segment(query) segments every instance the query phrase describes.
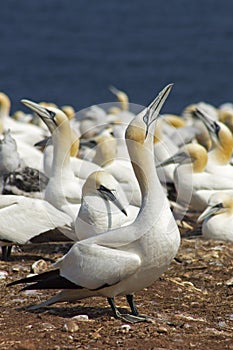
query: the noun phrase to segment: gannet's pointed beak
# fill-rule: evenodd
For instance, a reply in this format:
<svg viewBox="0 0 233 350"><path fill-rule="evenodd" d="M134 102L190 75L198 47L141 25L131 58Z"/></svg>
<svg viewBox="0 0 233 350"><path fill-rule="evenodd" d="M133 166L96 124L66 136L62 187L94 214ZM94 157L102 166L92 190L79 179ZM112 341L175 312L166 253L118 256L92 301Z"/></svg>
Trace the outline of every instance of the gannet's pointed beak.
<svg viewBox="0 0 233 350"><path fill-rule="evenodd" d="M156 168L158 168L166 166L172 164L180 164L185 162L186 163L191 163L191 159L188 153L184 152L179 152L164 161L156 165Z"/></svg>
<svg viewBox="0 0 233 350"><path fill-rule="evenodd" d="M86 139L88 140L84 139L81 139L80 142L80 147L86 147L91 148L91 149L96 147L97 146L97 142L93 139Z"/></svg>
<svg viewBox="0 0 233 350"><path fill-rule="evenodd" d="M109 200L114 203L117 208L127 216L127 213L120 201L117 199L113 192L104 186L103 185L99 185L101 186L98 189L99 193L101 194L104 199Z"/></svg>
<svg viewBox="0 0 233 350"><path fill-rule="evenodd" d="M34 146L35 147L44 147L50 144L52 144L52 139L51 137L47 137L43 139L42 140L35 143Z"/></svg>
<svg viewBox="0 0 233 350"><path fill-rule="evenodd" d="M21 102L26 106L32 110L34 112L42 119L49 129L51 133L54 131L57 126L56 122L54 118L56 114L51 110L40 105L32 101L26 99L22 99Z"/></svg>
<svg viewBox="0 0 233 350"><path fill-rule="evenodd" d="M119 94L120 90L119 90L115 87L112 85L110 85L109 88L110 92L114 95L117 96Z"/></svg>
<svg viewBox="0 0 233 350"><path fill-rule="evenodd" d="M198 217L197 222L199 223L207 218L208 218L213 215L214 215L222 209L222 205L221 203L218 205L212 206L208 206L200 216Z"/></svg>
<svg viewBox="0 0 233 350"><path fill-rule="evenodd" d="M196 110L194 111L194 115L201 120L202 120L205 125L211 134L218 137L218 134L220 130L220 126L216 121L212 120L209 116L204 110L199 107L196 107Z"/></svg>
<svg viewBox="0 0 233 350"><path fill-rule="evenodd" d="M145 121L146 127L146 133L145 138L147 137L150 125L158 118L159 114L160 111L170 92L173 86L173 84L169 84L162 90L146 109L146 113L143 118L144 123Z"/></svg>

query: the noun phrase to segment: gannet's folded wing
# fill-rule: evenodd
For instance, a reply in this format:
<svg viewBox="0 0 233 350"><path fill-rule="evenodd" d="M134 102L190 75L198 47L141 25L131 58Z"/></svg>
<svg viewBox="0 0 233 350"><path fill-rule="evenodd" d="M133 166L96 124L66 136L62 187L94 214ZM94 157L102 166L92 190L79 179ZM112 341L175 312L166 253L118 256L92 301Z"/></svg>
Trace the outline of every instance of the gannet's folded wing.
<svg viewBox="0 0 233 350"><path fill-rule="evenodd" d="M98 289L105 286L115 284L135 273L141 264L141 260L138 255L130 252L107 248L94 244L90 245L82 242L77 243L79 244L75 244L61 261L60 272L61 276L78 285L88 289Z"/></svg>

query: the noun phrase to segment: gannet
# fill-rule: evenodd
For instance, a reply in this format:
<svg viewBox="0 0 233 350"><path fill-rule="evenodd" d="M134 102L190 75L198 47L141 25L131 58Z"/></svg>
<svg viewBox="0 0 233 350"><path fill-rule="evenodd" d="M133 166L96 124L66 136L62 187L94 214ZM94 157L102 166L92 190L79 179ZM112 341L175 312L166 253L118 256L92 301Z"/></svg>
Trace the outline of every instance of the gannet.
<svg viewBox="0 0 233 350"><path fill-rule="evenodd" d="M101 170L92 173L87 179L82 189L82 200L79 212L75 222L75 230L78 240L81 240L106 231L108 230L127 225L134 221L139 211L139 208L129 205L125 194L120 185L111 174L105 171Z"/></svg>
<svg viewBox="0 0 233 350"><path fill-rule="evenodd" d="M64 289L60 293L36 307L47 306L59 301L77 300L93 296L100 296L107 297L115 316L126 322L137 322L149 320L147 316L139 314L134 302L133 293L149 286L166 271L176 254L180 244L180 234L170 209L169 204L156 173L153 148L154 121L157 119L159 112L171 89L172 83L164 88L149 106L135 117L126 130L126 141L132 163L142 194L142 204L137 218L131 225L110 231L75 243L66 255L55 264L56 269L36 276L11 283L10 285L27 282L36 282L24 289L40 289L47 288ZM115 305L114 298L119 295L126 295L133 314L121 314Z"/></svg>
<svg viewBox="0 0 233 350"><path fill-rule="evenodd" d="M219 192L214 194L209 198L208 205L204 212L200 215L197 221L200 222L204 220L202 227L202 234L204 238L208 239L212 239L228 241L233 243L233 197L228 194L223 192Z"/></svg>
<svg viewBox="0 0 233 350"><path fill-rule="evenodd" d="M34 102L27 100L21 100L24 104L38 114L50 129L52 131L53 153L53 159L51 176L50 176L48 184L45 191L45 200L46 200L60 210L65 212L75 220L78 211L80 207L81 197L82 181L76 178L70 166L70 152L72 141L71 131L69 121L64 113L59 109L52 107L48 107L46 108Z"/></svg>
<svg viewBox="0 0 233 350"><path fill-rule="evenodd" d="M233 180L226 178L223 182L222 178L214 174L209 173L205 171L208 159L208 155L206 149L201 145L193 143L183 146L176 154L157 166L165 166L173 163L177 164L174 174L174 183L177 193L177 201L186 205L190 205L192 209L201 210L206 206L208 199L213 192L212 191L233 189Z"/></svg>
<svg viewBox="0 0 233 350"><path fill-rule="evenodd" d="M129 100L128 96L124 91L120 90L114 86L112 84L109 88L113 95L115 95L118 101L119 107L117 106L112 107L108 112L108 113L113 114L115 114L117 117L119 119L124 123L128 124L135 116L136 115L129 111Z"/></svg>
<svg viewBox="0 0 233 350"><path fill-rule="evenodd" d="M72 220L69 216L55 208L47 202L43 200L30 198L22 196L10 195L0 195L0 244L2 247L2 259L5 260L9 258L12 244L24 244L34 237L49 230L66 225L70 225Z"/></svg>
<svg viewBox="0 0 233 350"><path fill-rule="evenodd" d="M79 149L79 141L74 144L73 142L70 151L70 165L71 169L76 177L82 180L86 180L87 178L92 172L97 171L101 169L98 165L92 162L88 161L84 159L81 159L75 156L72 156L72 151L78 153ZM36 146L40 146L42 145L46 146L44 149L43 170L47 177L51 177L52 173L53 153L53 148L52 139L48 138L36 144Z"/></svg>
<svg viewBox="0 0 233 350"><path fill-rule="evenodd" d="M106 126L107 120L107 114L101 107L94 105L89 108L85 109L76 114L74 119L79 120L79 128L82 138L88 138L86 139L96 136L99 132L99 131L103 129L103 126Z"/></svg>
<svg viewBox="0 0 233 350"><path fill-rule="evenodd" d="M13 136L17 143L20 141L24 143L26 143L32 146L46 136L44 130L35 125L30 124L17 121L10 117L10 114L11 102L9 98L5 93L1 92L0 93L0 119L3 125L3 130L6 130L10 129Z"/></svg>
<svg viewBox="0 0 233 350"><path fill-rule="evenodd" d="M204 122L210 133L212 141L212 147L208 154L208 162L205 170L211 173L220 175L224 177L229 177L233 180L233 169L229 162L231 158L233 149L233 137L231 132L226 125L220 122L216 121L212 121L206 113L202 109L198 108L196 110L196 116L200 118Z"/></svg>

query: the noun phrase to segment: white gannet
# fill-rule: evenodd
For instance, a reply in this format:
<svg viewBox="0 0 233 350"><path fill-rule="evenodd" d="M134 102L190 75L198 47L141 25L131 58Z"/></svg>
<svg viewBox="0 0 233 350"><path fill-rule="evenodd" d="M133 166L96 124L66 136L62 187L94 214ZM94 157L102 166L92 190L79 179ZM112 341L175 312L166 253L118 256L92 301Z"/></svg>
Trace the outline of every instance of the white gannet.
<svg viewBox="0 0 233 350"><path fill-rule="evenodd" d="M101 166L100 168L97 164L91 162L84 159L81 159L75 156L72 156L72 149L74 153L75 152L79 150L79 141L74 147L74 142L72 145L70 155L70 165L71 169L76 177L82 180L86 180L89 175L93 172L96 171L101 170ZM36 144L36 146L41 146L45 145L44 151L43 170L47 177L51 177L52 173L53 153L53 148L52 139L48 138Z"/></svg>
<svg viewBox="0 0 233 350"><path fill-rule="evenodd" d="M51 176L50 176L48 184L45 191L45 200L46 200L58 209L63 211L70 215L75 220L78 211L80 207L82 183L74 174L70 165L70 153L72 142L72 135L68 119L62 110L52 107L48 107L46 108L34 102L27 100L21 100L24 104L38 114L46 124L52 133L53 151L53 159Z"/></svg>
<svg viewBox="0 0 233 350"><path fill-rule="evenodd" d="M221 240L228 241L233 243L233 197L228 194L223 192L219 192L214 194L209 198L208 205L204 212L200 215L197 221L200 222L204 220L202 227L202 234L204 238L209 239Z"/></svg>
<svg viewBox="0 0 233 350"><path fill-rule="evenodd" d="M157 166L165 166L173 163L177 164L174 174L174 183L177 193L177 201L186 205L190 205L192 209L201 210L206 206L209 197L214 191L221 190L226 190L233 189L233 180L226 178L223 182L222 178L214 174L209 173L205 171L208 159L207 151L203 146L194 143L183 146L176 154Z"/></svg>
<svg viewBox="0 0 233 350"><path fill-rule="evenodd" d="M135 116L136 115L129 111L129 99L127 94L123 91L111 85L109 88L113 95L115 95L118 101L119 107L117 106L112 107L108 112L108 113L116 115L118 119L120 119L123 123L128 124Z"/></svg>
<svg viewBox="0 0 233 350"><path fill-rule="evenodd" d="M43 200L13 195L0 195L0 246L2 246L2 257L5 261L10 255L12 244L24 244L34 237L42 233L58 227L61 227L65 225L70 225L72 220L69 216L55 208L47 202Z"/></svg>
<svg viewBox="0 0 233 350"><path fill-rule="evenodd" d="M13 136L17 143L20 141L24 143L26 143L32 146L46 136L44 130L43 130L39 127L35 125L30 124L17 121L10 117L10 114L11 102L9 98L5 93L1 92L0 93L0 120L3 126L3 130L7 130L10 129Z"/></svg>
<svg viewBox="0 0 233 350"><path fill-rule="evenodd" d="M226 125L220 122L216 121L212 121L206 113L201 109L197 107L195 115L198 117L204 122L210 133L212 141L212 147L208 154L208 162L206 167L206 171L218 175L225 177L229 177L233 180L233 169L229 162L231 158L233 149L233 137L231 132Z"/></svg>
<svg viewBox="0 0 233 350"><path fill-rule="evenodd" d="M75 230L78 240L81 240L106 231L108 230L127 225L134 221L139 211L139 207L130 206L124 193L120 185L110 173L101 170L92 173L86 181L82 189L82 200L79 212L75 222Z"/></svg>
<svg viewBox="0 0 233 350"><path fill-rule="evenodd" d="M82 138L90 138L96 136L103 127L106 126L107 122L107 114L101 107L94 105L92 106L77 113L76 112L75 118L76 122L78 119L79 123L79 128Z"/></svg>
<svg viewBox="0 0 233 350"><path fill-rule="evenodd" d="M27 282L36 282L24 289L42 289L46 288L63 289L60 293L36 307L43 307L59 301L77 300L93 296L100 296L107 297L115 316L126 322L138 322L148 320L147 316L139 314L134 302L133 293L149 286L166 271L176 254L180 244L180 234L170 209L168 201L156 173L153 148L154 121L158 116L159 112L171 89L172 85L168 85L159 94L149 107L137 115L129 125L126 132L126 140L130 156L142 194L142 204L137 218L131 225L110 231L75 243L66 255L56 263L55 270L14 282L12 284ZM133 314L121 314L115 305L114 298L119 295L126 295Z"/></svg>

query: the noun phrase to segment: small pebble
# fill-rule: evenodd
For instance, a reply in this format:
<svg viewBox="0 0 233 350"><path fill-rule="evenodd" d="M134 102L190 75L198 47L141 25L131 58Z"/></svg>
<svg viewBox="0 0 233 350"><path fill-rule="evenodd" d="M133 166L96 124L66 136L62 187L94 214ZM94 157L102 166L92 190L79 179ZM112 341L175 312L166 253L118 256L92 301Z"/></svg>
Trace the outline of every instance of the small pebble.
<svg viewBox="0 0 233 350"><path fill-rule="evenodd" d="M63 326L62 330L68 332L73 333L79 330L79 327L76 322L72 321L73 320L68 320Z"/></svg>
<svg viewBox="0 0 233 350"><path fill-rule="evenodd" d="M224 321L219 321L218 323L219 327L223 328L226 327L226 322Z"/></svg>
<svg viewBox="0 0 233 350"><path fill-rule="evenodd" d="M121 329L123 333L127 333L131 330L131 326L127 324L125 324L121 326Z"/></svg>
<svg viewBox="0 0 233 350"><path fill-rule="evenodd" d="M225 282L225 285L229 286L233 286L233 277L231 278Z"/></svg>
<svg viewBox="0 0 233 350"><path fill-rule="evenodd" d="M41 330L50 330L55 329L55 326L53 324L47 323L43 323L39 326L43 329Z"/></svg>
<svg viewBox="0 0 233 350"><path fill-rule="evenodd" d="M6 271L2 271L1 269L0 274L0 279L4 279L8 276L8 272Z"/></svg>
<svg viewBox="0 0 233 350"><path fill-rule="evenodd" d="M28 271L28 267L27 267L23 265L17 264L19 265L16 265L12 266L12 271L14 272L18 272L23 271L24 272Z"/></svg>
<svg viewBox="0 0 233 350"><path fill-rule="evenodd" d="M79 321L89 321L89 319L88 315L78 315L73 317L72 316L72 320Z"/></svg>
<svg viewBox="0 0 233 350"><path fill-rule="evenodd" d="M168 332L166 327L160 326L157 330L158 333L167 333Z"/></svg>

